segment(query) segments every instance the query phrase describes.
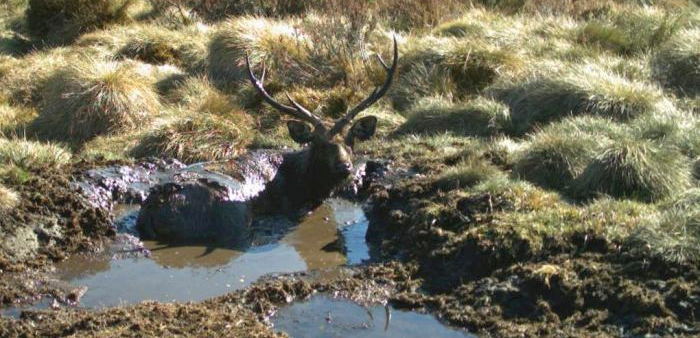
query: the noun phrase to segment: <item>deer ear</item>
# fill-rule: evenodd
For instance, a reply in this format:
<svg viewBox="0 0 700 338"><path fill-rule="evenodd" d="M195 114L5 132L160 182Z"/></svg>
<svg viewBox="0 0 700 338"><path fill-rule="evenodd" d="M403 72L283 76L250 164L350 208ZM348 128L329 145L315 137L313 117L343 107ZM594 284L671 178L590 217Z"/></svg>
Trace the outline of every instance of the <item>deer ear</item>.
<svg viewBox="0 0 700 338"><path fill-rule="evenodd" d="M354 123L350 129L349 134L350 138L355 138L361 141L369 140L376 132L377 118L374 116L368 116L358 120Z"/></svg>
<svg viewBox="0 0 700 338"><path fill-rule="evenodd" d="M313 137L313 133L311 127L306 123L299 121L295 120L291 120L287 122L288 131L291 137L296 143L303 144L309 143Z"/></svg>

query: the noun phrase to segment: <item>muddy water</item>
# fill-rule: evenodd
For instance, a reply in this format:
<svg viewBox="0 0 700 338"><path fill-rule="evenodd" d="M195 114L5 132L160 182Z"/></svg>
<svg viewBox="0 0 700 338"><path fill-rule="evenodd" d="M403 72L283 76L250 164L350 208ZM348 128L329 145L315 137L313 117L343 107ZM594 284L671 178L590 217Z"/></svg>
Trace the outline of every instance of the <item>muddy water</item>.
<svg viewBox="0 0 700 338"><path fill-rule="evenodd" d="M367 220L359 204L339 199L330 199L298 224L294 224L283 218L271 218L261 222L258 238L262 244L254 245L244 251L226 247L188 246L167 245L147 240L142 247L136 238L123 234L112 249L98 255L74 257L57 265L57 278L76 286L84 286L88 288L79 303L79 307L96 308L134 303L145 300L170 301L199 301L248 286L262 276L268 274L330 269L347 264L356 264L369 257L369 252L363 236L367 228ZM125 233L132 231L137 209L127 208L117 211L123 214L116 226Z"/></svg>
<svg viewBox="0 0 700 338"><path fill-rule="evenodd" d="M363 307L349 301L330 298L326 296L318 295L305 302L298 302L280 309L272 319L275 330L285 332L292 337L323 337L327 338L336 337L380 337L384 338L399 337L405 338L416 337L437 337L454 338L475 337L463 331L446 327L431 315L395 310L381 306Z"/></svg>

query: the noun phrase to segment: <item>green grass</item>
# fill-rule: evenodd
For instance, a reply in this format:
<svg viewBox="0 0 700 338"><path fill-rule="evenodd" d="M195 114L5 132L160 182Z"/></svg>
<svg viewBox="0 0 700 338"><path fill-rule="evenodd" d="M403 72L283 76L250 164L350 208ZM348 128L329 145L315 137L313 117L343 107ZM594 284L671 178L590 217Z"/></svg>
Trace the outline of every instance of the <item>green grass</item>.
<svg viewBox="0 0 700 338"><path fill-rule="evenodd" d="M570 118L559 123L553 124L531 135L515 164L512 172L519 177L545 188L553 189L565 193L569 193L576 179L593 159L597 151L607 143L613 142L600 131L594 132L585 129L594 129L589 126L596 123L614 123L606 119L584 118Z"/></svg>
<svg viewBox="0 0 700 338"><path fill-rule="evenodd" d="M677 195L660 205L661 210L654 218L650 218L645 227L641 227L628 239L628 245L632 246L645 255L649 255L669 263L697 262L700 258L700 203L700 189L694 188Z"/></svg>
<svg viewBox="0 0 700 338"><path fill-rule="evenodd" d="M524 82L503 81L492 86L489 91L497 98L510 107L513 127L511 131L513 135L523 135L536 127L568 116L586 114L601 116L623 121L648 113L674 111L674 103L658 88L645 82L630 80L617 74L612 73L592 64L565 67L548 75L540 75Z"/></svg>
<svg viewBox="0 0 700 338"><path fill-rule="evenodd" d="M678 30L682 27L685 22L684 18L674 12L651 7L637 9L626 8L612 11L603 19L591 21L582 27L577 38L582 43L595 46L620 54L629 54L645 52L665 42Z"/></svg>
<svg viewBox="0 0 700 338"><path fill-rule="evenodd" d="M505 176L503 172L493 165L483 159L474 157L468 157L457 164L448 168L436 178L436 183L438 187L445 190L449 190L472 187L487 180Z"/></svg>
<svg viewBox="0 0 700 338"><path fill-rule="evenodd" d="M687 158L674 148L662 147L651 141L631 139L619 139L605 147L586 168L577 180L576 195L583 197L590 197L599 194L604 194L619 198L628 198L648 202L658 201L689 188L691 184L690 164Z"/></svg>
<svg viewBox="0 0 700 338"><path fill-rule="evenodd" d="M672 39L667 43L660 47L655 54L653 61L653 74L654 78L665 86L682 95L693 96L700 94L700 48L697 42L700 38L700 29L695 28L685 30L680 32Z"/></svg>
<svg viewBox="0 0 700 338"><path fill-rule="evenodd" d="M495 101L479 97L471 101L454 103L439 99L425 99L408 113L406 122L397 129L398 134L438 134L449 132L455 135L487 137L497 135L507 128L510 121L509 111L507 107Z"/></svg>
<svg viewBox="0 0 700 338"><path fill-rule="evenodd" d="M70 151L60 146L54 144L38 142L24 139L6 139L0 138L0 165L9 165L18 167L26 170L39 169L50 167L59 167L64 165L70 163L72 156Z"/></svg>

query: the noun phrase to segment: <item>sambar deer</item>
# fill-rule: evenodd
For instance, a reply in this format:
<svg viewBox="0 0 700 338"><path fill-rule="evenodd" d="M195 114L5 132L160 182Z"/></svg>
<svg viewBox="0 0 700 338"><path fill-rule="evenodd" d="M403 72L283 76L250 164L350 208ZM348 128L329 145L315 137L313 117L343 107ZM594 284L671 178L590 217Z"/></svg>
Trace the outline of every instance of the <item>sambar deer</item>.
<svg viewBox="0 0 700 338"><path fill-rule="evenodd" d="M287 122L288 131L293 141L306 146L302 150L280 154L273 152L253 152L231 161L205 164L185 169L173 174L170 182L153 187L139 214L137 225L142 237L184 241L216 238L227 240L244 240L248 235L253 214L270 213L295 213L307 206L313 207L327 197L353 173L353 145L356 140L367 140L375 134L377 119L373 116L362 117L353 124L343 139L338 136L353 120L359 113L378 101L388 90L392 82L398 61L398 45L393 39L393 60L390 67L378 54L377 58L387 73L383 85L376 87L369 96L347 111L343 117L328 128L324 121L287 95L290 105L279 103L264 88L264 70L260 79L256 77L246 55L246 64L250 81L265 101L279 111L296 119ZM213 171L224 175L204 174ZM231 177L238 179L231 183Z"/></svg>

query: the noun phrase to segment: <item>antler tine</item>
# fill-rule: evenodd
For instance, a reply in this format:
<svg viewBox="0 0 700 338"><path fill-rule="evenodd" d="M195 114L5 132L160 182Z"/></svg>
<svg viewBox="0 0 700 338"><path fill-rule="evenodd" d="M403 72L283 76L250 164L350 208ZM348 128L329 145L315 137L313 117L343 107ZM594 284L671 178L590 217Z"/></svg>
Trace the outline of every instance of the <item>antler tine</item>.
<svg viewBox="0 0 700 338"><path fill-rule="evenodd" d="M380 87L376 87L368 97L362 101L356 106L349 110L345 117L336 122L335 124L328 133L328 137L331 137L339 133L361 112L376 102L385 95L391 85L398 61L398 49L395 35L393 38L393 59L391 67L387 66L381 56L377 55L378 60L387 72L386 82Z"/></svg>
<svg viewBox="0 0 700 338"><path fill-rule="evenodd" d="M316 132L324 133L326 129L321 119L313 114L308 110L297 103L287 94L287 96L293 106L291 107L280 103L273 99L264 88L263 81L256 78L251 68L249 57L247 54L245 57L249 79L258 92L262 95L264 100L273 107L278 110L294 117L308 122L314 125ZM263 79L265 75L265 71L263 71Z"/></svg>

